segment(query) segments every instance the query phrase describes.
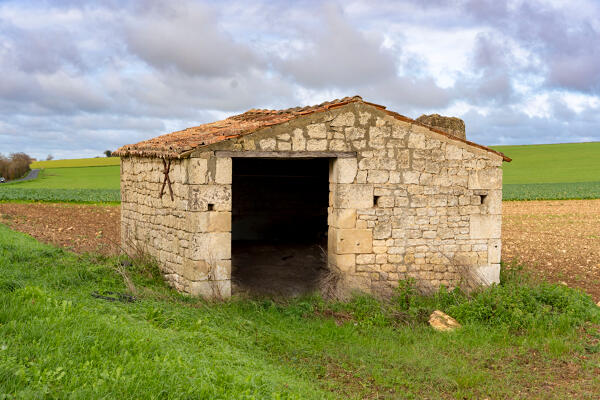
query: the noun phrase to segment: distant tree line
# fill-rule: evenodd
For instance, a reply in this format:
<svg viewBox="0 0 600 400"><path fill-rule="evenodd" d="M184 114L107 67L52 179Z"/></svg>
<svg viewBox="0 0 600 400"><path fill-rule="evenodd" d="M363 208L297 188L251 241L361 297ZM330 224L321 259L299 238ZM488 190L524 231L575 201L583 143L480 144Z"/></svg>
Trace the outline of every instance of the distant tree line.
<svg viewBox="0 0 600 400"><path fill-rule="evenodd" d="M19 178L26 174L30 170L29 166L33 160L30 156L24 153L13 153L7 157L1 154L0 155L0 176L1 176L8 180L11 180Z"/></svg>

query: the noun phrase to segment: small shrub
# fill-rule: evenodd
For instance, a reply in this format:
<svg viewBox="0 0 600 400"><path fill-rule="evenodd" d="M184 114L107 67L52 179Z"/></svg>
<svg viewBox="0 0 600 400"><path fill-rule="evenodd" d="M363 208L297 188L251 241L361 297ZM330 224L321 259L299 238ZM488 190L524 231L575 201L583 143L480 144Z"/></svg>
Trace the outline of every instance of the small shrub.
<svg viewBox="0 0 600 400"><path fill-rule="evenodd" d="M577 289L573 289L563 285L535 282L520 266L512 265L502 268L500 285L482 288L472 293L470 298L463 301L459 301L446 307L446 311L462 323L478 323L504 327L512 331L540 328L545 330L560 329L582 325L585 321L598 321L600 317L600 311L589 295Z"/></svg>
<svg viewBox="0 0 600 400"><path fill-rule="evenodd" d="M480 288L467 294L459 288L449 290L443 286L435 294L427 296L418 293L414 280L401 280L390 301L382 301L367 295L356 296L346 303L330 303L324 306L336 311L341 310L349 312L357 323L364 326L403 325L411 325L426 324L431 313L437 309L442 310L458 320L462 324L478 324L504 328L514 332L526 330L539 329L549 332L556 330L562 331L582 325L587 321L600 321L600 310L588 295L578 290L561 285L534 282L521 268L514 266L503 269L501 284Z"/></svg>

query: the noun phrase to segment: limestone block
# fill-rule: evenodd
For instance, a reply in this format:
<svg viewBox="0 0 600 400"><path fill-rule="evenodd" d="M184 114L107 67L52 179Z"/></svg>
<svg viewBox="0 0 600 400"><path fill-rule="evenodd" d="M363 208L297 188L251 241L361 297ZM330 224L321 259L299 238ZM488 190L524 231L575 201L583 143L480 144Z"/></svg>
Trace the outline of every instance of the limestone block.
<svg viewBox="0 0 600 400"><path fill-rule="evenodd" d="M189 186L188 204L187 209L194 211L207 211L212 203L215 210L230 211L231 209L231 185L197 185L195 186Z"/></svg>
<svg viewBox="0 0 600 400"><path fill-rule="evenodd" d="M355 121L355 115L351 112L346 112L338 115L331 121L330 125L333 127L353 126Z"/></svg>
<svg viewBox="0 0 600 400"><path fill-rule="evenodd" d="M371 117L371 113L367 112L359 112L359 122L362 126L363 125L367 124Z"/></svg>
<svg viewBox="0 0 600 400"><path fill-rule="evenodd" d="M356 258L355 254L336 254L334 258L334 262L337 267L341 272L346 273L353 273L355 270L356 262L355 258Z"/></svg>
<svg viewBox="0 0 600 400"><path fill-rule="evenodd" d="M405 171L403 174L403 182L406 184L418 184L419 182L420 173L419 172L411 171Z"/></svg>
<svg viewBox="0 0 600 400"><path fill-rule="evenodd" d="M302 151L306 150L306 138L305 138L302 130L298 128L294 129L292 137L292 147L293 151Z"/></svg>
<svg viewBox="0 0 600 400"><path fill-rule="evenodd" d="M375 226L373 230L373 238L376 239L386 239L391 237L392 233L392 223L390 222L380 222L375 225Z"/></svg>
<svg viewBox="0 0 600 400"><path fill-rule="evenodd" d="M349 149L348 144L343 140L335 139L337 140L331 140L329 143L329 150L332 151L348 151Z"/></svg>
<svg viewBox="0 0 600 400"><path fill-rule="evenodd" d="M373 185L367 184L336 184L333 190L333 203L336 208L352 208L357 209L373 207L374 203L373 192Z"/></svg>
<svg viewBox="0 0 600 400"><path fill-rule="evenodd" d="M385 208L393 208L395 204L395 197L393 196L382 196L378 198L376 206L380 207Z"/></svg>
<svg viewBox="0 0 600 400"><path fill-rule="evenodd" d="M197 213L206 217L204 217L206 221L204 225L201 225L201 232L231 232L231 212L220 212L214 211L212 212L207 212Z"/></svg>
<svg viewBox="0 0 600 400"><path fill-rule="evenodd" d="M292 147L292 144L288 142L286 142L278 141L278 145L277 146L279 151L291 151Z"/></svg>
<svg viewBox="0 0 600 400"><path fill-rule="evenodd" d="M465 251L463 252L459 252L455 253L454 259L457 264L463 266L472 266L477 265L478 261L478 257L476 253Z"/></svg>
<svg viewBox="0 0 600 400"><path fill-rule="evenodd" d="M231 234L228 232L213 232L209 233L198 233L194 234L193 239L192 258L196 260L204 260L210 263L217 260L231 259Z"/></svg>
<svg viewBox="0 0 600 400"><path fill-rule="evenodd" d="M487 214L502 214L502 190L488 190L483 204L487 209Z"/></svg>
<svg viewBox="0 0 600 400"><path fill-rule="evenodd" d="M499 264L501 260L501 240L499 239L492 239L488 241L487 251L488 249L488 255L487 259L488 263L493 264Z"/></svg>
<svg viewBox="0 0 600 400"><path fill-rule="evenodd" d="M357 173L357 158L337 158L333 160L333 164L330 170L330 182L335 183L353 183Z"/></svg>
<svg viewBox="0 0 600 400"><path fill-rule="evenodd" d="M410 162L410 155L409 150L399 150L398 152L397 159L397 163L398 167L404 169L409 168Z"/></svg>
<svg viewBox="0 0 600 400"><path fill-rule="evenodd" d="M474 214L470 215L469 236L472 239L500 239L501 231L501 215L490 215Z"/></svg>
<svg viewBox="0 0 600 400"><path fill-rule="evenodd" d="M204 184L207 182L208 160L201 158L191 158L187 164L187 168L188 184Z"/></svg>
<svg viewBox="0 0 600 400"><path fill-rule="evenodd" d="M372 246L373 238L371 229L338 229L336 236L336 254L348 254L352 253L356 254L365 253L372 253Z"/></svg>
<svg viewBox="0 0 600 400"><path fill-rule="evenodd" d="M187 183L187 172L186 167L182 161L175 161L171 163L169 177L171 182L175 184L176 183L183 183L183 184ZM164 173L162 178L161 176L161 183L164 178Z"/></svg>
<svg viewBox="0 0 600 400"><path fill-rule="evenodd" d="M423 173L420 174L419 180L419 184L422 185L431 185L433 177L433 175L428 173L423 172Z"/></svg>
<svg viewBox="0 0 600 400"><path fill-rule="evenodd" d="M256 142L250 138L244 138L241 143L242 143L242 149L247 151L251 151L256 150Z"/></svg>
<svg viewBox="0 0 600 400"><path fill-rule="evenodd" d="M271 151L277 150L276 149L276 139L274 138L267 138L259 141L259 145L262 150Z"/></svg>
<svg viewBox="0 0 600 400"><path fill-rule="evenodd" d="M223 280L227 280L231 279L231 260L217 260L212 263L210 272L210 276L211 280L221 281Z"/></svg>
<svg viewBox="0 0 600 400"><path fill-rule="evenodd" d="M369 144L372 148L377 149L384 149L386 141L385 137L390 135L389 130L385 130L385 128L381 127L370 127L369 132Z"/></svg>
<svg viewBox="0 0 600 400"><path fill-rule="evenodd" d="M389 179L389 172L385 170L370 170L368 171L367 182L370 183L387 183Z"/></svg>
<svg viewBox="0 0 600 400"><path fill-rule="evenodd" d="M321 138L323 139L327 137L327 131L326 127L324 123L319 123L321 124L312 124L307 126L307 133L310 138Z"/></svg>
<svg viewBox="0 0 600 400"><path fill-rule="evenodd" d="M217 158L216 163L215 182L221 184L232 184L232 158Z"/></svg>
<svg viewBox="0 0 600 400"><path fill-rule="evenodd" d="M447 143L446 147L445 156L447 160L462 160L463 158L463 149L455 145Z"/></svg>
<svg viewBox="0 0 600 400"><path fill-rule="evenodd" d="M192 281L196 281L207 280L209 275L209 271L210 267L204 260L196 260L184 259L183 265L182 265L179 273L186 279Z"/></svg>
<svg viewBox="0 0 600 400"><path fill-rule="evenodd" d="M331 225L337 228L343 228L347 229L350 228L355 228L356 224L356 209L347 208L345 209L337 209L333 210L332 214L332 221Z"/></svg>
<svg viewBox="0 0 600 400"><path fill-rule="evenodd" d="M231 280L223 280L221 281L206 281L190 282L189 287L189 293L193 296L198 296L206 298L217 299L223 299L231 297Z"/></svg>
<svg viewBox="0 0 600 400"><path fill-rule="evenodd" d="M371 264L375 263L376 258L375 254L358 254L360 255L356 255L356 264Z"/></svg>
<svg viewBox="0 0 600 400"><path fill-rule="evenodd" d="M325 139L309 139L307 142L306 146L306 150L309 151L326 151L327 149L327 140Z"/></svg>
<svg viewBox="0 0 600 400"><path fill-rule="evenodd" d="M480 284L488 286L494 284L500 284L500 264L490 264L488 265L480 266L475 269L475 275L479 281Z"/></svg>
<svg viewBox="0 0 600 400"><path fill-rule="evenodd" d="M411 132L408 138L408 146L409 148L418 149L424 149L425 147L425 135L421 133Z"/></svg>
<svg viewBox="0 0 600 400"><path fill-rule="evenodd" d="M502 170L499 168L493 167L495 168L488 168L478 171L474 171L469 174L468 181L468 189L502 189Z"/></svg>
<svg viewBox="0 0 600 400"><path fill-rule="evenodd" d="M345 135L347 140L352 141L353 141L365 138L365 134L366 130L364 128L352 127L348 127L350 128L345 128Z"/></svg>

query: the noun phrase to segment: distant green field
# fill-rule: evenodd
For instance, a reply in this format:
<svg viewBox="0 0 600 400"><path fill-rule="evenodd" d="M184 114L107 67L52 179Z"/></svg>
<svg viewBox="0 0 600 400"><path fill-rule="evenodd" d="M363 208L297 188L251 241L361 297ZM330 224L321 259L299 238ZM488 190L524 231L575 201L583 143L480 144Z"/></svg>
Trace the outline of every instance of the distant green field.
<svg viewBox="0 0 600 400"><path fill-rule="evenodd" d="M106 166L113 166L120 165L120 157L103 157L101 158L95 158L73 159L59 160L41 161L37 161L31 164L31 169L40 168L53 168L76 167L83 167Z"/></svg>
<svg viewBox="0 0 600 400"><path fill-rule="evenodd" d="M0 187L0 201L29 201L52 202L66 202L89 203L116 203L120 202L120 190L110 189L59 189L37 188L26 188L15 185L8 185L5 187Z"/></svg>
<svg viewBox="0 0 600 400"><path fill-rule="evenodd" d="M120 166L102 166L95 167L48 168L40 171L40 176L36 179L29 181L11 183L0 186L0 201L5 200L80 202L120 202Z"/></svg>
<svg viewBox="0 0 600 400"><path fill-rule="evenodd" d="M493 149L500 151L512 158L512 162L503 164L504 200L578 199L600 198L600 142L539 145L492 146ZM66 201L91 202L120 201L119 157L44 161L33 163L31 168L43 168L38 179L29 181L0 186L0 200Z"/></svg>
<svg viewBox="0 0 600 400"><path fill-rule="evenodd" d="M600 182L600 142L592 142L590 143L579 143L536 145L502 146L491 146L496 150L502 152L514 160L509 163L504 163L504 169L503 184L556 183L593 182Z"/></svg>
<svg viewBox="0 0 600 400"><path fill-rule="evenodd" d="M600 182L575 182L571 183L559 183L505 184L503 186L503 200L556 200L579 199L595 199L600 198Z"/></svg>
<svg viewBox="0 0 600 400"><path fill-rule="evenodd" d="M493 149L500 151L513 159L511 163L503 163L503 200L579 199L585 199L600 198L600 142L589 143L579 143L536 145L502 146L492 146Z"/></svg>
<svg viewBox="0 0 600 400"><path fill-rule="evenodd" d="M72 189L120 189L120 166L103 166L101 167L83 167L61 168L51 168L40 170L40 176L36 179L30 181L18 182L10 185L24 188Z"/></svg>

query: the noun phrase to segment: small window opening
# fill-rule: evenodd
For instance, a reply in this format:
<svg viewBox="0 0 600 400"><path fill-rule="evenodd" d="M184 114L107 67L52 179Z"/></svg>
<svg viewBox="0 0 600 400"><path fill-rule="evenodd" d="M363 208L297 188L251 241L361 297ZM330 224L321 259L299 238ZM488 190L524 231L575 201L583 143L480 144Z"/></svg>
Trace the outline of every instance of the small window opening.
<svg viewBox="0 0 600 400"><path fill-rule="evenodd" d="M211 203L208 203L207 207L208 209L208 211L214 211L214 207L215 205Z"/></svg>
<svg viewBox="0 0 600 400"><path fill-rule="evenodd" d="M374 206L377 206L378 205L378 201L380 197L381 196L374 196Z"/></svg>
<svg viewBox="0 0 600 400"><path fill-rule="evenodd" d="M480 204L482 204L483 205L487 197L487 195L485 194L481 194L480 196L479 194L480 200Z"/></svg>

